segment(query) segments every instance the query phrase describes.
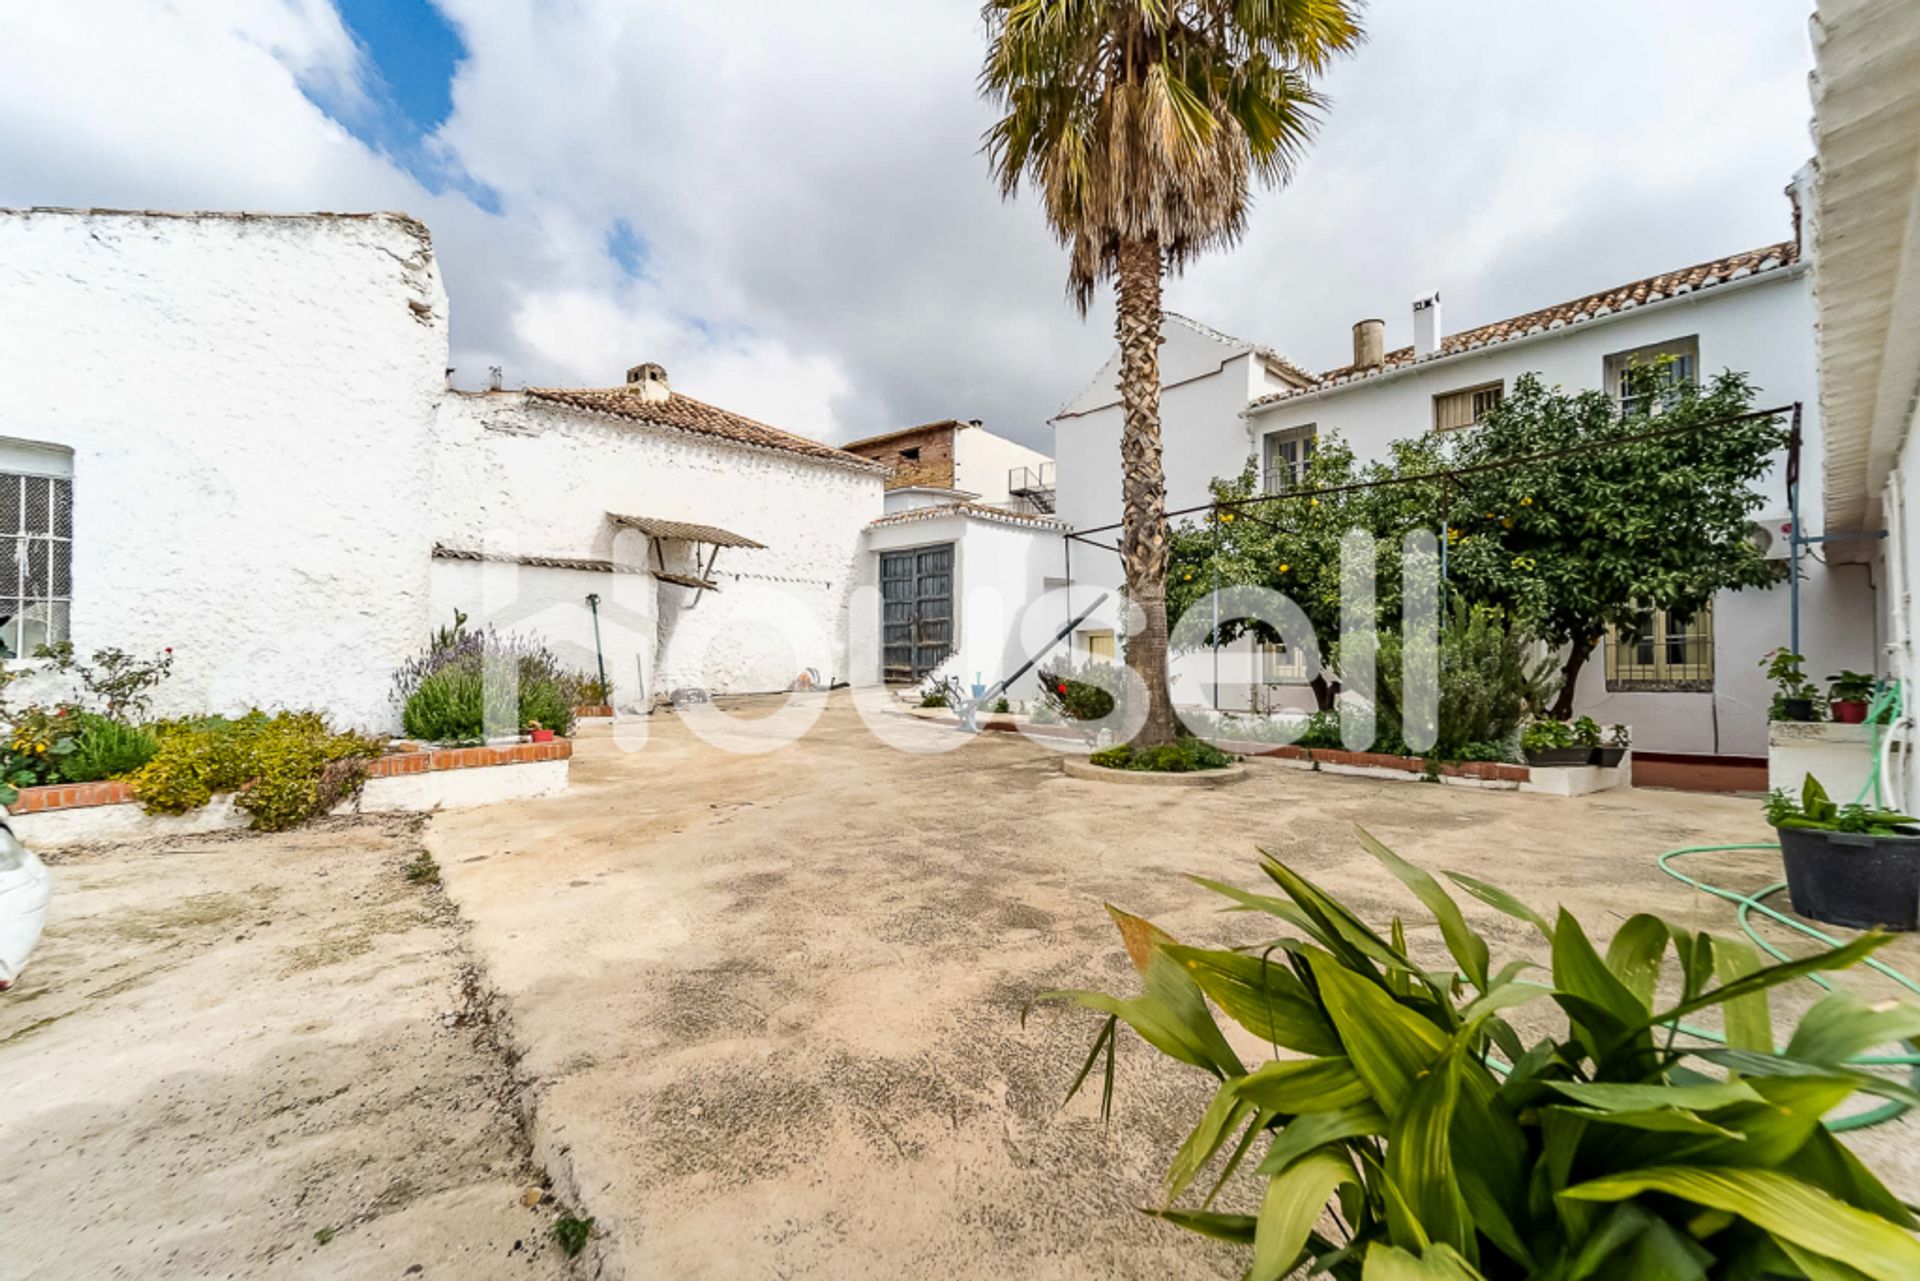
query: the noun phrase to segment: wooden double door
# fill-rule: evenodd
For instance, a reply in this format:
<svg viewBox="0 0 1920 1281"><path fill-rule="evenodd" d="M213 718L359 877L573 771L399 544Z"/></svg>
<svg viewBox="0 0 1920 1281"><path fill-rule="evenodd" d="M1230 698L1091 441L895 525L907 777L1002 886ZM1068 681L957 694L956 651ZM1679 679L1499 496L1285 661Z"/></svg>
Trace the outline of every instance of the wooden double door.
<svg viewBox="0 0 1920 1281"><path fill-rule="evenodd" d="M952 653L954 638L954 546L948 543L881 553L882 633L883 678L889 683L909 684L921 680Z"/></svg>

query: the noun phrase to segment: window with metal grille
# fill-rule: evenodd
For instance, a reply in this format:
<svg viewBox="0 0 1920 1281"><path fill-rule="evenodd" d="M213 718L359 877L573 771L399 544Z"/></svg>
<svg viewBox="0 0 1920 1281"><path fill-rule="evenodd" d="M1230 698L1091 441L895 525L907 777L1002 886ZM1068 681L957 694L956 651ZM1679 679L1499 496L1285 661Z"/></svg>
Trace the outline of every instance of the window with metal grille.
<svg viewBox="0 0 1920 1281"><path fill-rule="evenodd" d="M1317 426L1309 425L1269 433L1264 437L1263 454L1264 491L1269 494L1280 493L1304 480L1307 466L1315 450Z"/></svg>
<svg viewBox="0 0 1920 1281"><path fill-rule="evenodd" d="M1607 390L1620 406L1623 418L1655 409L1678 387L1698 385L1699 348L1697 336L1688 336L1609 355L1605 358L1604 373ZM1653 377L1639 384L1637 392L1631 376L1636 370L1654 369Z"/></svg>
<svg viewBox="0 0 1920 1281"><path fill-rule="evenodd" d="M1685 618L1665 611L1644 611L1635 635L1627 638L1611 630L1606 641L1606 687L1610 692L1641 691L1707 691L1713 689L1714 653L1711 607L1706 607Z"/></svg>
<svg viewBox="0 0 1920 1281"><path fill-rule="evenodd" d="M1434 429L1441 432L1464 429L1477 425L1485 414L1501 402L1504 390L1503 382L1495 382L1434 396Z"/></svg>
<svg viewBox="0 0 1920 1281"><path fill-rule="evenodd" d="M71 478L0 472L0 658L30 657L40 646L68 639L71 607L72 487Z"/></svg>

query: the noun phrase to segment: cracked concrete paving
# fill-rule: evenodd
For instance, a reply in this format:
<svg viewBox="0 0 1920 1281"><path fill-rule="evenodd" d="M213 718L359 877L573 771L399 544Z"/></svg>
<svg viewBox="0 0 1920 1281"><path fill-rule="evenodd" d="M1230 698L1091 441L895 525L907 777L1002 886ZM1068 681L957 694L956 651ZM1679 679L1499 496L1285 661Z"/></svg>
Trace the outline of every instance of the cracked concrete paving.
<svg viewBox="0 0 1920 1281"><path fill-rule="evenodd" d="M1251 885L1256 845L1269 847L1375 919L1425 920L1416 902L1357 848L1351 829L1360 822L1409 859L1482 875L1542 907L1564 902L1604 936L1635 911L1657 910L1693 927L1733 932L1732 909L1660 875L1653 857L1674 846L1765 839L1758 805L1748 799L1637 791L1569 800L1297 772L1257 762L1255 778L1221 791L1163 791L1065 779L1049 750L1009 735L987 735L945 755L913 756L886 748L838 693L804 740L764 754L730 754L700 741L679 716L588 731L578 744L572 791L563 797L438 816L428 835L535 1082L535 1154L571 1172L612 1272L632 1278L1233 1277L1245 1261L1145 1216L1167 1161L1210 1094L1196 1074L1125 1038L1111 1128L1099 1125L1094 1090L1062 1109L1062 1096L1098 1028L1094 1015L1047 1006L1022 1023L1026 1003L1054 987L1133 989L1134 981L1101 903L1122 904L1194 942L1250 942L1259 928L1183 878L1191 872ZM1920 1190L1913 1124L1856 1135L1859 1151L1908 1196ZM1471 903L1499 958L1538 951L1530 930ZM1778 872L1715 855L1725 884L1758 885ZM1893 960L1920 974L1920 948L1904 940ZM1412 928L1415 948L1439 948L1430 923Z"/></svg>

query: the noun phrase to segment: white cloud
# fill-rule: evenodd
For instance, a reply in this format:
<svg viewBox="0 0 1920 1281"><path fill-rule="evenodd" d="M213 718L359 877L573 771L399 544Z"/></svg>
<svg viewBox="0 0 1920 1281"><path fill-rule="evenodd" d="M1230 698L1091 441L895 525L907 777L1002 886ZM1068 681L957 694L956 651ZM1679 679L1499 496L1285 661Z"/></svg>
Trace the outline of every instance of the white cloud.
<svg viewBox="0 0 1920 1281"><path fill-rule="evenodd" d="M1081 322L1064 297L1065 264L1030 196L1002 203L977 148L990 116L973 89L982 40L976 0L896 0L888 5L740 0L696 6L659 0L439 0L469 47L453 85L453 114L427 146L499 194L498 217L454 193L436 195L339 124L371 109L360 53L327 0L76 0L0 7L0 202L172 207L407 208L433 227L454 308L455 363L469 385L498 363L511 383L610 382L641 359L667 363L677 387L792 429L839 438L940 416L974 417L1045 446L1044 419L1090 376L1109 348L1107 312ZM1293 187L1262 195L1245 244L1204 261L1169 289L1170 305L1319 367L1343 362L1351 320L1378 313L1404 341L1410 297L1440 287L1453 326L1490 320L1602 286L1785 236L1783 186L1806 152L1805 0L1624 0L1605 6L1559 0L1374 0L1370 44L1332 76L1333 113ZM627 279L605 251L609 228L624 218L646 243L642 278Z"/></svg>

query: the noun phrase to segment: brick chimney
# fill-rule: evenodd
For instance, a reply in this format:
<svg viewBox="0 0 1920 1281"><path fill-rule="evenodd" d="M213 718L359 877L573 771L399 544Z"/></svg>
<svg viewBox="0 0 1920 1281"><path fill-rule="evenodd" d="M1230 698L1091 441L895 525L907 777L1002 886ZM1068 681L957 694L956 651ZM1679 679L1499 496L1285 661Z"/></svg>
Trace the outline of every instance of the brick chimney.
<svg viewBox="0 0 1920 1281"><path fill-rule="evenodd" d="M1353 365L1361 369L1379 369L1384 363L1384 320L1371 318L1356 323L1353 327Z"/></svg>
<svg viewBox="0 0 1920 1281"><path fill-rule="evenodd" d="M666 369L661 365L649 362L631 367L626 374L627 391L651 402L664 402L671 397L671 389Z"/></svg>
<svg viewBox="0 0 1920 1281"><path fill-rule="evenodd" d="M1443 330L1441 322L1441 295L1436 291L1426 296L1418 298L1413 302L1414 338L1414 354L1416 359L1433 355L1439 351L1443 340Z"/></svg>

